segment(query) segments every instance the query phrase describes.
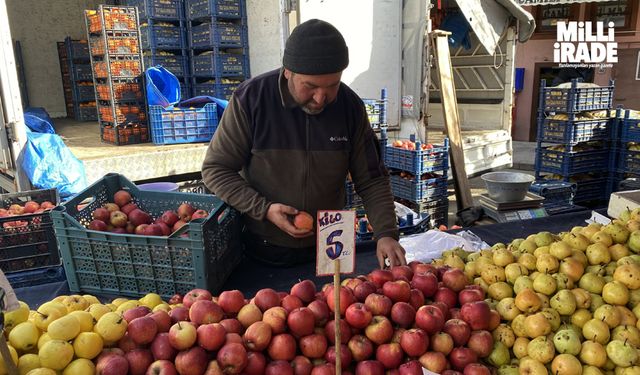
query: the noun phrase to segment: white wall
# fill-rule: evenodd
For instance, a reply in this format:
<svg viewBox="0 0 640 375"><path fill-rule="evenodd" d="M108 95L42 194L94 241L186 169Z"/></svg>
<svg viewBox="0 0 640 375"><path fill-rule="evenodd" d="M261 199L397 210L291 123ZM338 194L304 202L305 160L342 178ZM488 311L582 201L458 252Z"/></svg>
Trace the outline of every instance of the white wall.
<svg viewBox="0 0 640 375"><path fill-rule="evenodd" d="M281 66L282 57L281 44L281 23L280 0L247 0L247 9L249 37L249 45L251 76L255 76Z"/></svg>

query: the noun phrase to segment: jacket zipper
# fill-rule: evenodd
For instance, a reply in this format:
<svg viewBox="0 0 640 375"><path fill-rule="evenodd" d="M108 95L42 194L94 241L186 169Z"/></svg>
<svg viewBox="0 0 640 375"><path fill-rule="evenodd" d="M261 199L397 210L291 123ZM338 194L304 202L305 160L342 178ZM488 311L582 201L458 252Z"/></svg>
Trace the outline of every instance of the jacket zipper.
<svg viewBox="0 0 640 375"><path fill-rule="evenodd" d="M309 142L310 134L310 130L309 115L305 113L305 125L306 129L305 135L306 139L305 148L305 176L303 188L303 209L307 209L307 194L306 194L310 178L309 173L310 175L310 159L309 155L310 149L310 140Z"/></svg>

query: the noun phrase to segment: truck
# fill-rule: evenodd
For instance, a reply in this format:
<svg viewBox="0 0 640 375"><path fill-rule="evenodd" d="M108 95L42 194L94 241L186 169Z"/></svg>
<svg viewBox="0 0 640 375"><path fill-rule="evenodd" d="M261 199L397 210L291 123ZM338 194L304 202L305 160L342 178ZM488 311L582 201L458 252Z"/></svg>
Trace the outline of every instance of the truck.
<svg viewBox="0 0 640 375"><path fill-rule="evenodd" d="M450 48L454 72L467 170L470 175L497 168L510 167L512 163L511 120L515 42L526 40L528 32L535 25L531 16L510 0L462 0L452 1L410 0L398 1L366 0L355 2L312 0L245 0L247 9L251 68L251 76L279 67L286 38L295 25L311 18L321 18L333 23L344 34L350 49L350 64L343 76L343 81L348 84L363 98L379 98L382 88L387 92L387 124L389 138L407 138L413 134L425 142L438 143L445 137L436 71L432 67L433 50L429 41L433 15L442 9L463 11L470 24L471 49ZM22 150L26 141L26 135L20 89L21 84L32 92L41 87L54 89L46 95L61 98L57 62L44 54L67 34L80 38L87 33L83 30L82 9L77 9L77 2L65 0L57 2L26 1L24 6L0 0L0 93L0 189L11 192L33 188L20 167ZM197 181L207 147L206 143L166 145L143 144L123 146L113 146L100 141L99 127L94 123L80 123L64 117L65 112L44 106L54 118L56 131L75 156L83 162L88 184L111 172L119 173L136 182L165 181ZM14 39L22 39L25 67L37 58L39 66L49 70L48 75L26 74L27 85L19 81L12 47ZM34 36L38 31L16 25L30 22L30 18L63 12L71 20L66 23L39 17L38 21L54 29L50 34ZM363 21L352 22L354 13ZM494 47L489 53L486 44ZM37 43L43 44L41 53Z"/></svg>

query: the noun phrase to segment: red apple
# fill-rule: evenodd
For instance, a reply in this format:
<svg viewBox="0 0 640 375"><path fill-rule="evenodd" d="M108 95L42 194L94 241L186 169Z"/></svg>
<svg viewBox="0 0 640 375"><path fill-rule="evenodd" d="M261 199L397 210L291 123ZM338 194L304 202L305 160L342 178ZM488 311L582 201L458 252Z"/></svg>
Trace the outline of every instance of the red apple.
<svg viewBox="0 0 640 375"><path fill-rule="evenodd" d="M310 334L313 332L315 324L315 317L312 311L308 308L304 307L300 307L290 312L287 317L287 324L290 331L294 336L299 337L305 336Z"/></svg>
<svg viewBox="0 0 640 375"><path fill-rule="evenodd" d="M173 347L178 350L184 350L194 345L197 339L197 332L195 326L189 322L176 322L170 329L168 333L170 342Z"/></svg>
<svg viewBox="0 0 640 375"><path fill-rule="evenodd" d="M114 195L113 199L115 204L116 204L120 207L122 207L131 202L132 198L131 194L127 191L125 190L118 190Z"/></svg>
<svg viewBox="0 0 640 375"><path fill-rule="evenodd" d="M248 327L243 336L243 342L246 348L252 351L262 351L267 348L272 337L272 331L270 326L266 323L262 321L257 321Z"/></svg>
<svg viewBox="0 0 640 375"><path fill-rule="evenodd" d="M153 363L154 359L150 350L148 349L135 349L126 353L125 352L125 357L129 363L129 374L134 375L145 375L149 366Z"/></svg>
<svg viewBox="0 0 640 375"><path fill-rule="evenodd" d="M172 361L166 360L156 360L149 366L147 370L145 375L178 375L177 371Z"/></svg>
<svg viewBox="0 0 640 375"><path fill-rule="evenodd" d="M259 307L262 312L264 312L270 308L277 306L280 306L281 302L281 298L276 291L270 288L266 288L258 291L254 298L254 303Z"/></svg>
<svg viewBox="0 0 640 375"><path fill-rule="evenodd" d="M392 339L393 333L393 328L391 323L389 319L383 316L378 315L373 317L371 324L365 328L365 334L367 338L373 342L378 345L388 342Z"/></svg>
<svg viewBox="0 0 640 375"><path fill-rule="evenodd" d="M247 364L243 371L244 374L249 375L264 375L267 362L266 357L262 353L258 352L249 351L247 354Z"/></svg>
<svg viewBox="0 0 640 375"><path fill-rule="evenodd" d="M328 306L325 301L319 300L315 300L310 303L307 307L313 312L315 320L315 325L318 327L324 327L329 319L330 315L330 311Z"/></svg>
<svg viewBox="0 0 640 375"><path fill-rule="evenodd" d="M238 343L227 343L218 351L216 359L224 374L240 374L247 365L248 362L247 353L243 345Z"/></svg>
<svg viewBox="0 0 640 375"><path fill-rule="evenodd" d="M182 220L178 220L171 228L172 233L175 232L180 229L184 226L188 224L188 223Z"/></svg>
<svg viewBox="0 0 640 375"><path fill-rule="evenodd" d="M487 329L491 331L495 329L500 325L501 321L501 316L496 310L492 309L490 311L490 316L489 323Z"/></svg>
<svg viewBox="0 0 640 375"><path fill-rule="evenodd" d="M463 320L469 324L472 330L477 330L488 329L491 317L490 308L488 304L484 301L477 301L463 304L460 310L460 314Z"/></svg>
<svg viewBox="0 0 640 375"><path fill-rule="evenodd" d="M362 302L364 302L368 295L369 295L376 292L377 288L372 282L368 281L364 281L356 286L354 290L354 295L357 301Z"/></svg>
<svg viewBox="0 0 640 375"><path fill-rule="evenodd" d="M111 215L110 211L103 207L99 207L92 212L92 215L93 219L102 221L102 222L106 223L110 222L110 215Z"/></svg>
<svg viewBox="0 0 640 375"><path fill-rule="evenodd" d="M400 338L400 345L404 352L410 357L418 357L425 353L428 349L429 345L429 337L427 333L423 330L419 328L415 328L403 332Z"/></svg>
<svg viewBox="0 0 640 375"><path fill-rule="evenodd" d="M473 331L466 345L475 352L481 358L487 357L492 351L493 343L493 339L492 335L489 331L483 330Z"/></svg>
<svg viewBox="0 0 640 375"><path fill-rule="evenodd" d="M189 308L192 306L195 301L200 300L212 300L212 296L210 292L204 289L198 289L196 288L186 293L183 298L183 303L184 307Z"/></svg>
<svg viewBox="0 0 640 375"><path fill-rule="evenodd" d="M138 306L124 311L123 314L123 318L129 323L133 321L134 319L145 316L151 313L151 309L149 307L145 306Z"/></svg>
<svg viewBox="0 0 640 375"><path fill-rule="evenodd" d="M206 300L203 299L194 301L189 310L189 317L191 321L199 325L202 324L217 323L221 321L224 316L224 312L221 307L210 299Z"/></svg>
<svg viewBox="0 0 640 375"><path fill-rule="evenodd" d="M456 292L461 291L468 283L467 277L461 269L456 268L452 268L446 271L445 271L442 277L442 281L444 286Z"/></svg>
<svg viewBox="0 0 640 375"><path fill-rule="evenodd" d="M125 335L120 338L117 343L119 348L126 353L127 352L134 350L139 348L138 344L135 343L127 331Z"/></svg>
<svg viewBox="0 0 640 375"><path fill-rule="evenodd" d="M395 278L393 274L390 270L375 269L369 273L368 277L370 281L374 283L376 287L381 288L385 282L389 281L393 281Z"/></svg>
<svg viewBox="0 0 640 375"><path fill-rule="evenodd" d="M339 295L339 310L342 317L345 313L348 306L355 302L355 298L352 291L348 288L340 286ZM334 288L332 284L326 289L325 293L327 305L328 305L331 312L335 311L335 307Z"/></svg>
<svg viewBox="0 0 640 375"><path fill-rule="evenodd" d="M123 357L124 357L125 352L120 349L115 347L110 347L112 348L104 348L95 360L96 364L104 358L111 355L115 355ZM127 367L128 369L128 364Z"/></svg>
<svg viewBox="0 0 640 375"><path fill-rule="evenodd" d="M175 365L177 370L180 375L200 375L204 373L209 365L208 356L205 350L197 345L184 351L179 352L175 359ZM246 362L246 353L244 358Z"/></svg>
<svg viewBox="0 0 640 375"><path fill-rule="evenodd" d="M466 366L471 363L477 362L478 358L476 353L472 350L468 348L464 347L455 347L449 355L449 362L453 368L458 371L463 371Z"/></svg>
<svg viewBox="0 0 640 375"><path fill-rule="evenodd" d="M235 333L227 333L225 336L225 344L234 343L243 344L243 340L241 336L239 334Z"/></svg>
<svg viewBox="0 0 640 375"><path fill-rule="evenodd" d="M385 367L380 361L376 360L366 360L358 363L355 370L355 375L385 375Z"/></svg>
<svg viewBox="0 0 640 375"><path fill-rule="evenodd" d="M440 374L448 367L448 362L446 357L443 353L431 351L423 354L419 359L419 361L423 367L432 372Z"/></svg>
<svg viewBox="0 0 640 375"><path fill-rule="evenodd" d="M373 344L368 338L362 335L358 334L351 337L347 345L352 354L354 361L359 362L367 359L372 356L374 351Z"/></svg>
<svg viewBox="0 0 640 375"><path fill-rule="evenodd" d="M297 297L293 295L287 295L281 299L281 306L289 313L294 310L296 309L304 306L304 303Z"/></svg>
<svg viewBox="0 0 640 375"><path fill-rule="evenodd" d="M407 328L414 324L415 320L416 310L411 304L404 302L397 302L392 306L391 313L391 320L397 325L403 328Z"/></svg>
<svg viewBox="0 0 640 375"><path fill-rule="evenodd" d="M340 342L343 343L347 342L351 337L351 329L348 324L344 319L340 319ZM326 325L324 329L325 335L327 339L332 345L335 344L335 320L330 320Z"/></svg>
<svg viewBox="0 0 640 375"><path fill-rule="evenodd" d="M161 219L162 221L170 227L173 227L175 224L179 219L178 215L174 211L168 210L162 214Z"/></svg>
<svg viewBox="0 0 640 375"><path fill-rule="evenodd" d="M381 362L386 369L395 369L399 367L402 361L404 354L399 344L395 343L388 343L377 346L379 347L376 350L376 359Z"/></svg>
<svg viewBox="0 0 640 375"><path fill-rule="evenodd" d="M152 223L152 219L150 215L142 210L138 208L131 211L128 216L129 220L133 225L138 226L142 224L150 224Z"/></svg>
<svg viewBox="0 0 640 375"><path fill-rule="evenodd" d="M403 364L398 368L399 372L399 375L423 375L423 372L421 364L417 360L413 360Z"/></svg>
<svg viewBox="0 0 640 375"><path fill-rule="evenodd" d="M373 315L363 303L352 303L347 309L345 315L345 320L353 327L357 329L362 329L369 325L372 319Z"/></svg>
<svg viewBox="0 0 640 375"><path fill-rule="evenodd" d="M168 312L161 310L157 310L148 315L155 321L157 328L157 332L161 333L162 332L168 332L172 324L171 318Z"/></svg>
<svg viewBox="0 0 640 375"><path fill-rule="evenodd" d="M296 296L302 301L307 304L314 300L315 295L316 291L316 286L314 282L307 279L308 280L303 280L293 285L290 291L290 294Z"/></svg>
<svg viewBox="0 0 640 375"><path fill-rule="evenodd" d="M292 335L285 333L273 336L271 341L268 346L267 351L269 355L272 360L284 360L289 361L293 360L296 354L297 345L295 339Z"/></svg>
<svg viewBox="0 0 640 375"><path fill-rule="evenodd" d="M460 310L459 308L453 308L449 309L449 315L448 313L449 319L462 319L461 315Z"/></svg>
<svg viewBox="0 0 640 375"><path fill-rule="evenodd" d="M178 208L177 213L180 219L185 222L188 222L195 211L195 208L188 203L182 203Z"/></svg>
<svg viewBox="0 0 640 375"><path fill-rule="evenodd" d="M92 220L89 224L88 229L92 230L101 231L107 231L108 229L107 224L104 222L100 220L94 219L96 220Z"/></svg>
<svg viewBox="0 0 640 375"><path fill-rule="evenodd" d="M149 316L144 316L142 317L136 318L129 322L127 326L127 331L129 335L134 342L139 345L147 344L152 342L156 335L158 330L158 327L155 320Z"/></svg>
<svg viewBox="0 0 640 375"><path fill-rule="evenodd" d="M211 323L209 324L205 324L198 326L196 330L197 334L197 341L198 345L208 351L215 351L219 349L225 342L227 332L223 325L219 323Z"/></svg>
<svg viewBox="0 0 640 375"><path fill-rule="evenodd" d="M325 357L324 356L327 350L328 344L325 334L314 333L313 334L305 336L299 339L299 345L301 353L306 357L312 359Z"/></svg>
<svg viewBox="0 0 640 375"><path fill-rule="evenodd" d="M461 346L465 345L468 341L471 334L471 328L467 323L462 320L458 319L449 319L445 324L442 331L449 334L452 338L454 342L454 346Z"/></svg>
<svg viewBox="0 0 640 375"><path fill-rule="evenodd" d="M310 360L306 357L299 355L294 358L291 364L294 370L294 375L310 375L313 368L313 365Z"/></svg>
<svg viewBox="0 0 640 375"><path fill-rule="evenodd" d="M313 375L335 375L335 366L332 365L328 363L322 363L324 364L319 364L313 367L313 368L310 374Z"/></svg>
<svg viewBox="0 0 640 375"><path fill-rule="evenodd" d="M491 375L491 371L485 366L479 363L472 363L465 366L463 374L466 375Z"/></svg>
<svg viewBox="0 0 640 375"><path fill-rule="evenodd" d="M445 322L443 314L440 309L432 305L426 305L421 307L420 307L416 313L415 320L416 326L422 329L429 334L433 334L441 330Z"/></svg>
<svg viewBox="0 0 640 375"><path fill-rule="evenodd" d="M242 292L238 290L232 290L228 291L224 291L219 295L217 303L223 310L227 314L236 315L245 304L245 300L244 296Z"/></svg>
<svg viewBox="0 0 640 375"><path fill-rule="evenodd" d="M462 306L467 303L472 302L479 301L483 301L485 296L483 291L476 288L472 288L468 286L458 293L458 299L460 306Z"/></svg>
<svg viewBox="0 0 640 375"><path fill-rule="evenodd" d="M413 276L414 273L410 266L404 265L400 265L402 266L395 266L390 269L395 279L402 277L406 278L407 280L411 280Z"/></svg>
<svg viewBox="0 0 640 375"><path fill-rule="evenodd" d="M181 321L189 321L189 309L183 306L178 306L180 307L175 307L170 310L169 313L172 323L175 323Z"/></svg>
<svg viewBox="0 0 640 375"><path fill-rule="evenodd" d="M128 215L134 210L139 208L135 203L131 202L123 206L121 206L121 211L127 215Z"/></svg>
<svg viewBox="0 0 640 375"><path fill-rule="evenodd" d="M160 228L161 232L160 236L168 236L170 235L172 231L170 227L163 222L161 221L158 222L153 224Z"/></svg>
<svg viewBox="0 0 640 375"><path fill-rule="evenodd" d="M190 220L192 221L198 219L206 219L209 215L210 214L206 211L207 210L199 209L195 211L194 212L191 216Z"/></svg>
<svg viewBox="0 0 640 375"><path fill-rule="evenodd" d="M388 297L394 302L409 302L410 298L410 293L411 287L409 283L405 281L400 280L396 281L389 281L384 284L382 288L383 290L383 294Z"/></svg>
<svg viewBox="0 0 640 375"><path fill-rule="evenodd" d="M449 334L442 332L438 332L431 336L430 343L432 351L440 352L446 356L450 353L454 346L453 338Z"/></svg>
<svg viewBox="0 0 640 375"><path fill-rule="evenodd" d="M434 297L434 301L439 302L437 301L443 302L450 308L457 306L458 297L456 292L446 287L439 287Z"/></svg>
<svg viewBox="0 0 640 375"><path fill-rule="evenodd" d="M445 319L445 321L449 319L450 318L449 313L450 307L445 303L441 301L434 301L436 302L432 302L431 305L439 309L442 313Z"/></svg>
<svg viewBox="0 0 640 375"><path fill-rule="evenodd" d="M157 335L152 342L150 348L153 356L155 360L167 360L173 362L174 359L178 352L171 344L169 338L169 333L164 332L157 334Z"/></svg>
<svg viewBox="0 0 640 375"><path fill-rule="evenodd" d="M268 309L264 312L263 316L262 321L268 324L271 328L273 334L277 334L284 333L287 329L287 313L285 309L281 306L277 306Z"/></svg>
<svg viewBox="0 0 640 375"><path fill-rule="evenodd" d="M368 309L374 315L388 316L390 314L393 303L390 298L384 295L373 293L368 296L365 300L365 305Z"/></svg>
<svg viewBox="0 0 640 375"><path fill-rule="evenodd" d="M352 355L350 351L346 345L342 344L341 343L340 348L341 368L344 370L348 368L352 361ZM335 367L336 361L336 357L337 355L335 346L330 346L327 350L325 356L325 360L329 363L333 364Z"/></svg>
<svg viewBox="0 0 640 375"><path fill-rule="evenodd" d="M129 370L129 363L127 359L122 355L112 354L108 354L96 360L96 374L107 375L127 375Z"/></svg>
<svg viewBox="0 0 640 375"><path fill-rule="evenodd" d="M279 360L277 361L273 361L268 363L265 370L265 375L294 375L294 370L290 363L286 361Z"/></svg>
<svg viewBox="0 0 640 375"><path fill-rule="evenodd" d="M409 303L413 306L415 310L419 309L420 307L424 305L426 301L424 296L422 292L418 289L412 288L411 290L411 294Z"/></svg>

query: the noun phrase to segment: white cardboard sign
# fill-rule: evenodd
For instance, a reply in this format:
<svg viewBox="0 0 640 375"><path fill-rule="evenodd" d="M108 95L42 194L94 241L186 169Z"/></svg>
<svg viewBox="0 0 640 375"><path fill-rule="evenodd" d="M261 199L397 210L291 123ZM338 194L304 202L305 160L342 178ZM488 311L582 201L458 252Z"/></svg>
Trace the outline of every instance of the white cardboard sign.
<svg viewBox="0 0 640 375"><path fill-rule="evenodd" d="M318 211L317 222L317 253L316 272L317 276L325 276L334 274L335 261L339 259L340 265L340 274L347 274L355 272L355 211Z"/></svg>

